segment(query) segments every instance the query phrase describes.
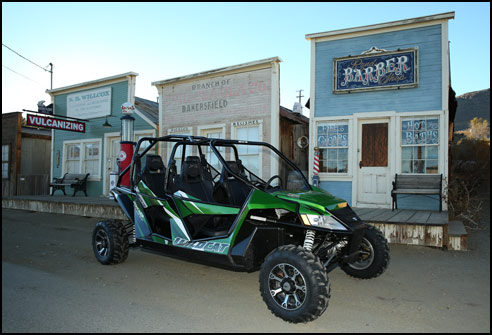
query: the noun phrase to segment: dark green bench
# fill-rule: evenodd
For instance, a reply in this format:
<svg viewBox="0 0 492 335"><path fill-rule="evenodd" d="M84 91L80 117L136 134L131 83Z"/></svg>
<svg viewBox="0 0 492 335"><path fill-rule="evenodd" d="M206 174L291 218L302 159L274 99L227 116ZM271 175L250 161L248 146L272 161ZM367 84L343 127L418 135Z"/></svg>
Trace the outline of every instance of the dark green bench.
<svg viewBox="0 0 492 335"><path fill-rule="evenodd" d="M395 174L395 179L393 182L393 188L391 192L392 202L392 210L397 209L397 194L418 195L422 195L426 196L435 195L439 195L439 211L442 212L442 174L438 175L409 175Z"/></svg>
<svg viewBox="0 0 492 335"><path fill-rule="evenodd" d="M74 190L73 196L75 196L76 192L83 191L87 197L86 189L88 176L90 175L89 173L85 174L76 174L67 173L61 178L54 178L53 183L50 183L50 187L52 187L52 191L51 195L52 197L56 190L62 190L65 196L66 195L65 190L65 186L71 186Z"/></svg>

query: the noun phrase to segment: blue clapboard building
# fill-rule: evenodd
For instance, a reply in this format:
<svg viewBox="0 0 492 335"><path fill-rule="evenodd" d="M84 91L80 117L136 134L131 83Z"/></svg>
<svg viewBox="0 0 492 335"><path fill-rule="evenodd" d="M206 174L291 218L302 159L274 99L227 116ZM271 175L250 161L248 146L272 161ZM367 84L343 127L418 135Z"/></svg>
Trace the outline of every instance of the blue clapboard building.
<svg viewBox="0 0 492 335"><path fill-rule="evenodd" d="M450 123L449 101L451 89L448 35L448 20L454 19L454 12L366 26L305 35L311 43L310 143L310 179L313 175L313 162L315 153L319 158L320 187L346 200L355 207L391 208L391 189L395 174L409 174L413 175L442 174L445 187L448 176L448 146ZM410 195L398 198L398 208L438 210L439 199L434 200L421 196ZM447 206L443 201L443 210Z"/></svg>

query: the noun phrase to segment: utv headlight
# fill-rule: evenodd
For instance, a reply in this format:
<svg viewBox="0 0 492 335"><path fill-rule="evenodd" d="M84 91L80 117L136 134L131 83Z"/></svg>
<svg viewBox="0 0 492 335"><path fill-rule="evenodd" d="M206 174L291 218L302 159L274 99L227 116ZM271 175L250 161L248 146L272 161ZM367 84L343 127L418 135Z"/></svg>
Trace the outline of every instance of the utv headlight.
<svg viewBox="0 0 492 335"><path fill-rule="evenodd" d="M333 216L329 215L318 215L306 214L302 214L301 217L304 224L304 225L311 226L317 226L334 230L347 230L347 228L337 221Z"/></svg>

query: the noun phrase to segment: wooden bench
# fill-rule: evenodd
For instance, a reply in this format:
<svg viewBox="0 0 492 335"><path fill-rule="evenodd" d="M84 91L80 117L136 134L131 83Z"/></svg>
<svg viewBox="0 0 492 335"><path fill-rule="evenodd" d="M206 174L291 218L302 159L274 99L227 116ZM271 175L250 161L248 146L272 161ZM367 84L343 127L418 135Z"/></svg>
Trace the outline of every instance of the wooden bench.
<svg viewBox="0 0 492 335"><path fill-rule="evenodd" d="M407 175L395 174L395 179L393 182L393 188L391 192L392 202L392 210L397 209L397 194L420 195L428 196L433 195L439 195L439 211L442 212L442 174L438 175Z"/></svg>
<svg viewBox="0 0 492 335"><path fill-rule="evenodd" d="M71 186L74 190L73 197L79 191L83 191L87 197L86 186L89 173L85 174L74 174L67 173L61 178L54 178L54 182L49 184L52 188L51 197L56 190L62 190L65 196L66 195L65 190L65 186Z"/></svg>

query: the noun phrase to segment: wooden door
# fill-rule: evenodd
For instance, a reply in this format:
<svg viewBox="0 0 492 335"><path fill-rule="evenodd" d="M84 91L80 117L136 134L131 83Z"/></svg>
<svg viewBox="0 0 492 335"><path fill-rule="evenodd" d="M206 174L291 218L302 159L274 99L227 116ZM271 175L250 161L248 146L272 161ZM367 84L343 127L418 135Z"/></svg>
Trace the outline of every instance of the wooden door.
<svg viewBox="0 0 492 335"><path fill-rule="evenodd" d="M359 125L359 138L358 195L358 203L384 205L388 205L390 200L388 184L390 180L388 162L388 122L378 121L361 121Z"/></svg>

